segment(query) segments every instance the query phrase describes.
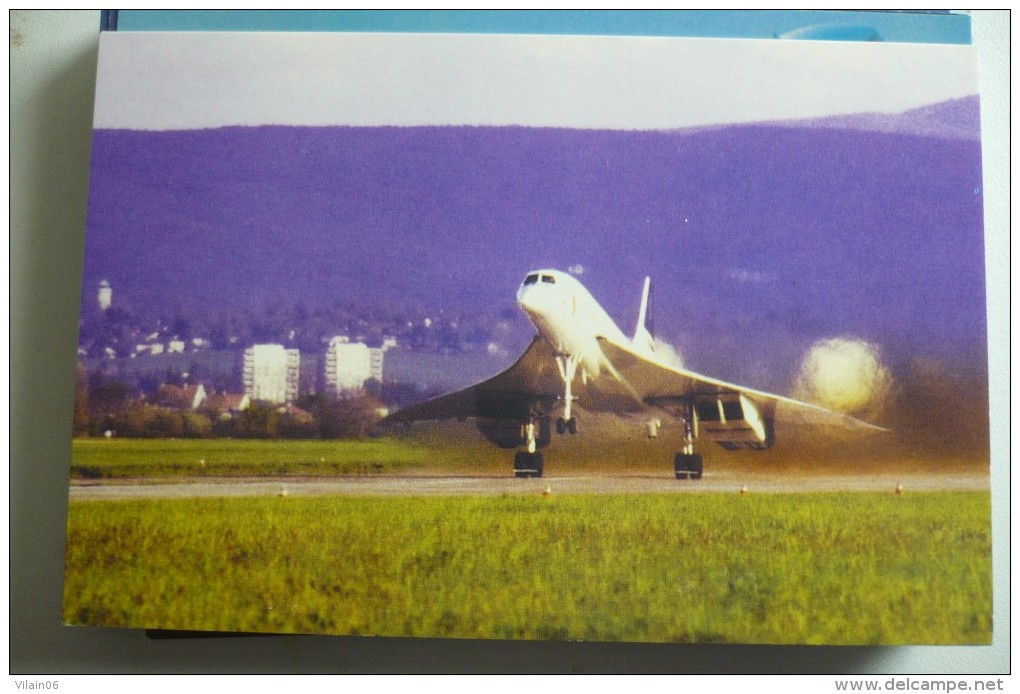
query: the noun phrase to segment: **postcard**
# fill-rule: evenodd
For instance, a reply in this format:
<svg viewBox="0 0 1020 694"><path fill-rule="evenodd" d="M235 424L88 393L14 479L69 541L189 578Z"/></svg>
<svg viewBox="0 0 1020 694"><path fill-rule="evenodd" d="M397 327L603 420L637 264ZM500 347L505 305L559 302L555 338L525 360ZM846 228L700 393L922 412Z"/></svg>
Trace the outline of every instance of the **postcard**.
<svg viewBox="0 0 1020 694"><path fill-rule="evenodd" d="M75 404L63 617L66 624L173 630L574 641L793 644L962 644L991 642L992 606L987 347L979 107L974 49L968 45L583 36L129 32L103 34L100 45Z"/></svg>

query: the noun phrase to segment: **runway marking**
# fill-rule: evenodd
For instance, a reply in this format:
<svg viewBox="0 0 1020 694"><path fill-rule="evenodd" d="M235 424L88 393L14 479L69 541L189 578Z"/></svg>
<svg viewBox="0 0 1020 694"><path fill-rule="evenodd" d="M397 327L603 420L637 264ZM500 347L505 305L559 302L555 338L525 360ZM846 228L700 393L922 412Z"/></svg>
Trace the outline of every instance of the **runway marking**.
<svg viewBox="0 0 1020 694"><path fill-rule="evenodd" d="M551 496L567 494L718 493L726 492L750 494L759 493L875 492L902 493L945 491L989 491L990 479L987 473L894 474L886 473L875 475L771 474L721 471L706 474L701 481L677 480L670 476L548 476L536 479L518 479L508 476L358 476L323 478L316 477L191 479L171 482L149 480L105 482L71 482L70 500L157 499L263 496L282 497L348 495L373 496L430 496L540 494Z"/></svg>

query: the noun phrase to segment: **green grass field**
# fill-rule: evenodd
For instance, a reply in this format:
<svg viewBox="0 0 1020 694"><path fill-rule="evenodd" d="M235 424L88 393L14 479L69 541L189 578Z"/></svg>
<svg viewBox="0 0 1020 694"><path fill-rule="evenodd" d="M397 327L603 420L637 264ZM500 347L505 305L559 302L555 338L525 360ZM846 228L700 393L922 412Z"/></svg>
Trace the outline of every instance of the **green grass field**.
<svg viewBox="0 0 1020 694"><path fill-rule="evenodd" d="M360 441L204 439L75 439L72 444L71 476L75 479L118 479L142 477L167 477L284 476L311 475L318 476L386 473L418 466L432 457L429 451L417 444L391 439L377 439Z"/></svg>
<svg viewBox="0 0 1020 694"><path fill-rule="evenodd" d="M148 628L513 639L839 644L988 643L992 635L991 546L988 493L908 494L698 494L563 496L261 498L70 502L63 618L71 624Z"/></svg>
<svg viewBox="0 0 1020 694"><path fill-rule="evenodd" d="M134 478L325 476L400 473L422 471L432 474L509 475L512 470L513 451L496 448L480 436L472 424L450 422L396 430L392 436L359 441L207 439L74 439L72 444L71 479L126 480ZM988 451L966 458L903 455L903 450L882 448L882 441L864 441L853 445L797 446L787 442L768 451L732 453L713 445L702 446L707 470L749 471L756 474L823 473L871 474L897 471L915 473L988 470ZM673 432L654 441L646 439L638 425L619 429L611 436L598 436L600 423L584 436L554 437L552 445L545 449L547 474L602 474L637 473L670 476L677 442Z"/></svg>

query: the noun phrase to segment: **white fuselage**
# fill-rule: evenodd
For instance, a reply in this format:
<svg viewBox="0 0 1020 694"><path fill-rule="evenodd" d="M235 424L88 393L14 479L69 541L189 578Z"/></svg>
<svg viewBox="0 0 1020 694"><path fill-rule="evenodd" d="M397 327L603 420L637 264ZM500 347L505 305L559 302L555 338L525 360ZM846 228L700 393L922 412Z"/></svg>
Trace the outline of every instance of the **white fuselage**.
<svg viewBox="0 0 1020 694"><path fill-rule="evenodd" d="M607 339L619 345L629 345L630 341L584 286L571 275L557 270L539 270L528 273L517 294L518 304L527 315L540 335L550 343L558 355L573 357L578 360L581 373L588 377L598 377L605 362L605 358L598 342L599 338Z"/></svg>

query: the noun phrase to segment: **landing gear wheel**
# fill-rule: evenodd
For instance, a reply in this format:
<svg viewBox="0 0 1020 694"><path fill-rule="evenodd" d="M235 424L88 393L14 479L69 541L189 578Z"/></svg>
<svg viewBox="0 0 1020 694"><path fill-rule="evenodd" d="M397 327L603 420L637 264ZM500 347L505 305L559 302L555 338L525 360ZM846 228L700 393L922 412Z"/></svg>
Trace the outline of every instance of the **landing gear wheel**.
<svg viewBox="0 0 1020 694"><path fill-rule="evenodd" d="M515 454L514 463L514 473L516 478L543 477L544 463L543 456L540 452L531 453L524 451L520 451Z"/></svg>
<svg viewBox="0 0 1020 694"><path fill-rule="evenodd" d="M571 417L566 423L566 427L568 432L572 435L577 434L578 429L576 417Z"/></svg>
<svg viewBox="0 0 1020 694"><path fill-rule="evenodd" d="M676 453L674 461L674 465L675 475L677 479L688 479L698 480L702 478L703 472L703 459L701 453L693 453L689 454L681 453Z"/></svg>
<svg viewBox="0 0 1020 694"><path fill-rule="evenodd" d="M530 476L530 456L532 455L525 451L519 451L515 454L514 461L514 473L516 478L526 478Z"/></svg>
<svg viewBox="0 0 1020 694"><path fill-rule="evenodd" d="M558 417L556 423L556 430L558 435L562 435L566 432L567 424L563 417Z"/></svg>
<svg viewBox="0 0 1020 694"><path fill-rule="evenodd" d="M696 453L692 455L691 472L691 479L700 480L703 475L703 459L701 454Z"/></svg>

